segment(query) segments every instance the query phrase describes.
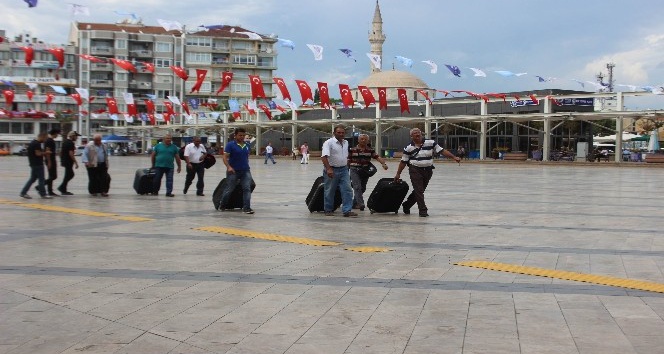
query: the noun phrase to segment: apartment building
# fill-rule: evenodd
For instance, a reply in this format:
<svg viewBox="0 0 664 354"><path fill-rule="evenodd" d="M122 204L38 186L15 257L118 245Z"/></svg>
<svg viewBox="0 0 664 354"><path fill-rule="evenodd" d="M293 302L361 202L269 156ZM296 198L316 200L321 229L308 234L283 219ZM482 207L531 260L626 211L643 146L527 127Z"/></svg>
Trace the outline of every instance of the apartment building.
<svg viewBox="0 0 664 354"><path fill-rule="evenodd" d="M76 123L77 106L72 98L67 96L77 86L77 76L75 50L73 46L45 43L29 34L21 34L13 38L7 38L4 30L0 30L0 100L0 149L15 151L30 141L40 132L55 128L64 129L78 129ZM47 50L61 47L64 51L64 62L62 68L52 53ZM33 59L30 64L26 63L26 53L21 47L31 47L33 51ZM4 96L5 91L13 91L13 102L9 105ZM51 103L45 103L50 95Z"/></svg>
<svg viewBox="0 0 664 354"><path fill-rule="evenodd" d="M125 92L132 93L139 112L144 114L147 110L144 100L151 95L155 95L156 112L165 111L163 103L170 95L188 103L199 123L210 118L207 102L216 103L217 108L231 97L241 101L251 98L249 75L258 75L262 78L266 95L272 96L272 74L277 68L277 53L274 48L276 39L261 36L261 40L252 38L240 32L251 32L243 28L230 26L215 27L211 29L201 28L168 31L161 26L147 26L139 21L126 20L115 24L72 22L68 41L77 48L77 54L95 56L103 62L95 62L79 58L80 87L88 89L93 100L89 108L90 131L99 131L103 126L140 125L150 124L139 118L130 124L122 119L111 121L109 115L101 112L106 108L106 97L116 98L120 112L126 112L126 102L122 99ZM136 66L137 73L129 72L109 62L111 58L127 60ZM227 71L234 72L232 84L220 94L216 94L222 82L221 73ZM196 81L196 69L208 70L199 92L192 93L191 89ZM171 66L182 67L188 70L189 79L184 82L172 72ZM179 114L173 119L173 123L182 123L185 119ZM154 73L148 70L149 65L154 67Z"/></svg>

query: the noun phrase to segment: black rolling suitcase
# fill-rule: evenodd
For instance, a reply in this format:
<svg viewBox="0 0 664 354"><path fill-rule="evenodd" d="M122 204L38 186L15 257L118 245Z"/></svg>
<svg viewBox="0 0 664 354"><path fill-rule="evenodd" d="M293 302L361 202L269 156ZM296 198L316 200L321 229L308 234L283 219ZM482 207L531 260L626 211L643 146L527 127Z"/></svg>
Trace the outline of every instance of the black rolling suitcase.
<svg viewBox="0 0 664 354"><path fill-rule="evenodd" d="M372 214L375 212L384 213L392 212L394 213L398 213L399 209L409 190L409 186L406 182L402 181L395 182L393 178L382 178L377 183L368 200L367 206Z"/></svg>
<svg viewBox="0 0 664 354"><path fill-rule="evenodd" d="M133 187L137 194L141 195L150 194L148 193L158 192L158 190L153 192L153 181L155 174L154 170L150 168L146 168L142 169L138 169L135 174L135 177Z"/></svg>
<svg viewBox="0 0 664 354"><path fill-rule="evenodd" d="M238 183L232 193L227 204L224 209L234 209L243 207L243 194L241 185ZM223 178L213 192L212 200L216 210L219 210L221 206L221 199L224 191L226 187L226 178ZM256 185L252 178L251 187L252 193L256 186Z"/></svg>
<svg viewBox="0 0 664 354"><path fill-rule="evenodd" d="M319 176L315 181L308 195L305 200L309 210L311 213L316 212L324 212L324 190L323 177ZM338 188L335 194L334 211L341 206L342 202L341 194Z"/></svg>

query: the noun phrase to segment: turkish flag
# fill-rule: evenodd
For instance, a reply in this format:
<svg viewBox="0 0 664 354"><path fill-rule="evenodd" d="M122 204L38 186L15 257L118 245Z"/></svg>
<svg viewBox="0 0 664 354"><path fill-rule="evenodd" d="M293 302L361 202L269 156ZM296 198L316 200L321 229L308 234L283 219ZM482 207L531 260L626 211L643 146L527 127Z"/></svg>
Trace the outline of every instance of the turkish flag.
<svg viewBox="0 0 664 354"><path fill-rule="evenodd" d="M70 95L74 101L75 101L78 106L81 106L83 102L81 97L80 94L76 93Z"/></svg>
<svg viewBox="0 0 664 354"><path fill-rule="evenodd" d="M247 110L248 110L249 114L253 115L256 114L255 109L254 111L255 103L254 101L251 102L254 102L251 107L249 104L250 103L245 103L244 105Z"/></svg>
<svg viewBox="0 0 664 354"><path fill-rule="evenodd" d="M432 102L429 97L427 93L423 90L417 90L417 92L421 94L429 103L430 105Z"/></svg>
<svg viewBox="0 0 664 354"><path fill-rule="evenodd" d="M52 48L46 50L51 53L54 56L58 62L59 66L59 68L63 67L64 63L64 49L62 48Z"/></svg>
<svg viewBox="0 0 664 354"><path fill-rule="evenodd" d="M401 88L396 90L399 98L401 113L406 112L410 113L409 107L408 104L408 100L406 90Z"/></svg>
<svg viewBox="0 0 664 354"><path fill-rule="evenodd" d="M354 107L354 100L351 93L349 86L345 84L339 84L339 86L341 97L343 104L347 107Z"/></svg>
<svg viewBox="0 0 664 354"><path fill-rule="evenodd" d="M292 100L288 90L286 84L282 78L278 78L276 77L272 79L277 85L282 95L283 100Z"/></svg>
<svg viewBox="0 0 664 354"><path fill-rule="evenodd" d="M148 99L145 99L144 101L146 105L147 111L149 114L153 115L155 112L155 106L153 101Z"/></svg>
<svg viewBox="0 0 664 354"><path fill-rule="evenodd" d="M4 93L5 100L7 107L11 108L14 98L15 95L13 91L10 90L6 90L2 92Z"/></svg>
<svg viewBox="0 0 664 354"><path fill-rule="evenodd" d="M240 119L241 117L241 113L239 112L233 112L232 114L234 119Z"/></svg>
<svg viewBox="0 0 664 354"><path fill-rule="evenodd" d="M138 114L137 109L137 108L136 104L127 104L127 114L131 116L135 116Z"/></svg>
<svg viewBox="0 0 664 354"><path fill-rule="evenodd" d="M260 104L259 107L266 115L270 121L271 119L272 121L272 115L270 110L266 105L262 104Z"/></svg>
<svg viewBox="0 0 664 354"><path fill-rule="evenodd" d="M105 61L96 57L90 55L84 54L79 54L79 58L80 57L86 60L96 63L104 63Z"/></svg>
<svg viewBox="0 0 664 354"><path fill-rule="evenodd" d="M188 79L188 75L185 69L181 67L171 66L170 67L170 68L177 76L186 81Z"/></svg>
<svg viewBox="0 0 664 354"><path fill-rule="evenodd" d="M378 88L379 100L379 109L382 110L387 109L387 89L384 87L380 87Z"/></svg>
<svg viewBox="0 0 664 354"><path fill-rule="evenodd" d="M254 100L258 97L266 98L264 97L266 97L260 77L256 75L249 75L249 78L251 85L252 100Z"/></svg>
<svg viewBox="0 0 664 354"><path fill-rule="evenodd" d="M175 114L174 110L173 105L170 101L165 100L164 103L165 108L166 106L167 114L170 115Z"/></svg>
<svg viewBox="0 0 664 354"><path fill-rule="evenodd" d="M111 97L107 97L106 99L108 108L108 113L111 114L120 114L119 110L118 109L116 99Z"/></svg>
<svg viewBox="0 0 664 354"><path fill-rule="evenodd" d="M46 97L45 103L48 104L52 103L53 100L55 96L54 94L47 94Z"/></svg>
<svg viewBox="0 0 664 354"><path fill-rule="evenodd" d="M187 114L188 115L190 115L190 111L187 103L183 101L181 104L181 105L183 109Z"/></svg>
<svg viewBox="0 0 664 354"><path fill-rule="evenodd" d="M279 105L277 105L276 108L283 113L287 112L287 110L283 107Z"/></svg>
<svg viewBox="0 0 664 354"><path fill-rule="evenodd" d="M164 113L163 115L164 121L168 124L170 121L171 114L169 113Z"/></svg>
<svg viewBox="0 0 664 354"><path fill-rule="evenodd" d="M197 75L196 83L193 85L190 93L193 93L194 91L199 92L202 84L206 76L207 72L207 70L201 69L196 69L196 77Z"/></svg>
<svg viewBox="0 0 664 354"><path fill-rule="evenodd" d="M141 62L143 69L142 67L143 72L148 71L154 74L155 68L153 63L145 62Z"/></svg>
<svg viewBox="0 0 664 354"><path fill-rule="evenodd" d="M33 91L29 90L25 92L27 93L26 94L29 100L32 101L34 95Z"/></svg>
<svg viewBox="0 0 664 354"><path fill-rule="evenodd" d="M130 62L126 60L110 58L112 59L109 60L119 67L125 70L133 73L137 73L137 70L134 65Z"/></svg>
<svg viewBox="0 0 664 354"><path fill-rule="evenodd" d="M318 81L318 86L320 101L321 108L331 109L330 108L330 100L328 87L327 83L319 82Z"/></svg>
<svg viewBox="0 0 664 354"><path fill-rule="evenodd" d="M376 102L374 97L371 91L365 86L358 86L358 89L364 100L364 103L367 108L370 104L375 104Z"/></svg>
<svg viewBox="0 0 664 354"><path fill-rule="evenodd" d="M536 96L537 95L532 94L530 95L529 96L534 104L537 105L539 105L539 101Z"/></svg>
<svg viewBox="0 0 664 354"><path fill-rule="evenodd" d="M218 95L222 92L229 86L231 82L233 77L233 73L231 72L222 72L221 76L222 80L222 82L221 87L217 90L216 95Z"/></svg>
<svg viewBox="0 0 664 354"><path fill-rule="evenodd" d="M25 63L29 66L30 66L34 58L34 51L33 47L29 46L23 46L19 48L22 49L25 53Z"/></svg>
<svg viewBox="0 0 664 354"><path fill-rule="evenodd" d="M150 122L151 125L156 125L156 119L153 113L148 113L148 118Z"/></svg>
<svg viewBox="0 0 664 354"><path fill-rule="evenodd" d="M303 103L304 105L310 99L313 103L313 98L311 89L310 87L305 81L301 80L295 80L296 84L298 85L299 91L300 91Z"/></svg>

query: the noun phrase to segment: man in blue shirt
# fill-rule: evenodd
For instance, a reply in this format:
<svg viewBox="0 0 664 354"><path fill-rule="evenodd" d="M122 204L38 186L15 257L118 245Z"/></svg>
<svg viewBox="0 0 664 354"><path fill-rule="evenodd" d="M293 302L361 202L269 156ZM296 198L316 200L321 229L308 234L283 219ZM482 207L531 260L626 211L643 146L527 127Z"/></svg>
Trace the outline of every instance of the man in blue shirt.
<svg viewBox="0 0 664 354"><path fill-rule="evenodd" d="M224 150L223 161L227 169L226 176L226 188L222 194L220 210L224 210L234 189L238 183L241 185L243 193L243 212L246 214L253 214L254 212L251 208L251 186L252 178L249 165L249 156L251 149L250 142L245 142L246 130L243 128L236 128L234 135L234 140L228 142Z"/></svg>
<svg viewBox="0 0 664 354"><path fill-rule="evenodd" d="M152 162L152 166L155 170L155 175L153 181L153 195L157 195L161 184L162 176L166 173L166 197L175 197L172 193L173 189L174 162L174 158L177 163L177 173L181 173L181 160L179 156L179 148L172 144L172 136L168 134L164 136L163 141L154 147L151 157Z"/></svg>

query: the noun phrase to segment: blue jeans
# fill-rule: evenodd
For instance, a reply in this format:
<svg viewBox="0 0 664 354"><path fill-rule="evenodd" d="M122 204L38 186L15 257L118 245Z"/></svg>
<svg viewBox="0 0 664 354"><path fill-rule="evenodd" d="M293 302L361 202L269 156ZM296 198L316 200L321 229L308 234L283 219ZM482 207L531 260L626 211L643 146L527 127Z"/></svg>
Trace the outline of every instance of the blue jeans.
<svg viewBox="0 0 664 354"><path fill-rule="evenodd" d="M228 204L228 202L233 191L238 183L241 185L243 193L243 210L247 210L251 208L251 188L252 176L249 170L244 171L240 171L236 170L235 173L226 173L226 188L222 194L221 203L222 208L225 208Z"/></svg>
<svg viewBox="0 0 664 354"><path fill-rule="evenodd" d="M268 159L272 161L273 164L277 163L276 162L273 157L273 154L271 153L266 153L265 158L265 164L267 164Z"/></svg>
<svg viewBox="0 0 664 354"><path fill-rule="evenodd" d="M342 213L352 212L353 194L353 190L351 186L349 170L347 166L342 167L333 167L334 175L331 179L325 170L323 171L324 181L324 208L326 212L330 212L334 210L334 202L336 190L339 187L342 198Z"/></svg>
<svg viewBox="0 0 664 354"><path fill-rule="evenodd" d="M30 179L26 183L23 188L20 194L22 195L27 194L30 188L35 181L39 181L38 182L37 190L41 196L46 196L45 184L45 180L44 165L39 165L37 166L31 166L31 174Z"/></svg>
<svg viewBox="0 0 664 354"><path fill-rule="evenodd" d="M173 183L174 169L165 167L155 167L155 175L153 181L153 191L157 192L160 188L162 177L166 173L166 194L171 194L173 190Z"/></svg>

